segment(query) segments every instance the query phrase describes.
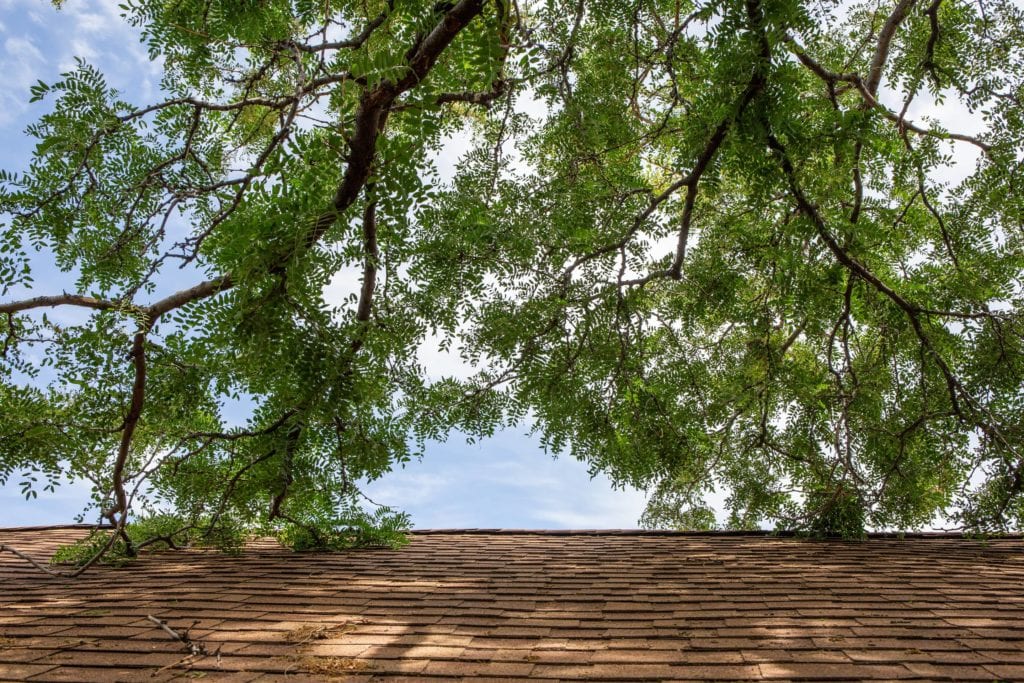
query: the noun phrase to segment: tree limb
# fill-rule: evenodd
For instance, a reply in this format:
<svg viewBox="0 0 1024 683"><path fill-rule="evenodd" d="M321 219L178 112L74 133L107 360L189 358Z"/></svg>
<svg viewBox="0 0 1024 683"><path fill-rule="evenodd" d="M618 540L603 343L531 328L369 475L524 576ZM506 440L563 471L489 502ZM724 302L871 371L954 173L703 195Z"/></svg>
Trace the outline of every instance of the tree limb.
<svg viewBox="0 0 1024 683"><path fill-rule="evenodd" d="M938 366L945 380L953 411L962 419L966 418L961 410L959 397L962 387L943 357L939 353L925 333L920 320L921 308L913 304L881 280L869 269L840 245L828 230L823 218L817 208L806 197L797 183L795 169L785 149L776 137L770 133L768 137L768 144L779 156L781 165L788 182L791 194L804 214L812 221L820 237L838 261L852 273L872 286L903 310L922 346L932 357Z"/></svg>
<svg viewBox="0 0 1024 683"><path fill-rule="evenodd" d="M146 376L146 362L145 353L146 331L138 331L135 336L130 354L135 372L135 376L128 413L125 418L117 457L112 474L113 487L115 496L115 504L103 513L118 527L117 532L123 534L123 526L114 515L119 513L121 521L127 516L128 501L124 486L124 471L130 451L133 437L142 412L145 398ZM125 535L126 543L130 542Z"/></svg>
<svg viewBox="0 0 1024 683"><path fill-rule="evenodd" d="M897 124L901 130L907 130L919 135L941 139L950 139L965 142L973 145L988 154L993 146L976 137L960 133L938 131L920 127L904 119L878 101L875 95L860 75L853 73L843 73L831 71L815 60L788 34L784 40L790 45L790 49L802 64L826 83L833 86L839 81L852 84L859 93L867 106L878 111L887 119Z"/></svg>
<svg viewBox="0 0 1024 683"><path fill-rule="evenodd" d="M899 0L895 8L886 21L881 29L870 67L869 74L865 85L867 90L872 96L876 95L882 76L883 71L888 58L891 42L899 26L905 19L917 0Z"/></svg>
<svg viewBox="0 0 1024 683"><path fill-rule="evenodd" d="M105 310L114 309L119 307L117 302L81 295L64 293L60 295L34 297L34 298L0 304L0 313L13 313L37 308L54 307L65 305L75 306L99 310Z"/></svg>

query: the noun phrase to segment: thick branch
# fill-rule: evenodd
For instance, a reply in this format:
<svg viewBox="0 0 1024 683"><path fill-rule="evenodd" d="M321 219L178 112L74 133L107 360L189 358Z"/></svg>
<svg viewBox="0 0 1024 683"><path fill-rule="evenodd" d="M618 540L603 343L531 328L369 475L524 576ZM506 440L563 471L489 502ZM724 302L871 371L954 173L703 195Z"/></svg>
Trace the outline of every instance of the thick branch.
<svg viewBox="0 0 1024 683"><path fill-rule="evenodd" d="M868 92L875 96L877 92L888 56L892 39L900 25L906 18L916 0L900 0L896 7L886 21L880 32L874 55L872 60L866 85Z"/></svg>
<svg viewBox="0 0 1024 683"><path fill-rule="evenodd" d="M940 34L940 27L938 19L938 11L941 4L942 0L933 0L930 6L925 10L925 14L928 16L930 25L930 33L925 50L926 54L921 66L928 71L937 90L941 86L936 69L935 56L935 50Z"/></svg>
<svg viewBox="0 0 1024 683"><path fill-rule="evenodd" d="M372 308L372 300L376 285L377 265L379 258L375 214L376 200L367 204L363 220L364 264L362 284L356 314L356 320L360 323L367 323L370 319Z"/></svg>
<svg viewBox="0 0 1024 683"><path fill-rule="evenodd" d="M38 308L53 307L67 305L103 310L113 309L119 307L116 302L80 295L65 293L61 295L47 296L41 296L29 299L5 303L0 303L0 313L11 313Z"/></svg>
<svg viewBox="0 0 1024 683"><path fill-rule="evenodd" d="M112 475L115 505L104 513L113 523L119 526L118 532L123 531L114 515L119 512L122 519L126 517L128 508L127 495L124 488L124 471L130 451L133 437L142 412L145 397L146 375L145 343L146 334L143 330L135 334L131 354L135 375L128 413L124 420L121 440Z"/></svg>
<svg viewBox="0 0 1024 683"><path fill-rule="evenodd" d="M444 104L458 102L486 107L505 93L507 83L503 80L496 80L491 90L486 92L459 92L443 93L439 95L436 100L436 104Z"/></svg>
<svg viewBox="0 0 1024 683"><path fill-rule="evenodd" d="M231 288L235 284L230 274L202 282L190 288L182 290L154 303L145 310L149 317L150 325L162 315L170 311L181 307L190 302L208 297Z"/></svg>

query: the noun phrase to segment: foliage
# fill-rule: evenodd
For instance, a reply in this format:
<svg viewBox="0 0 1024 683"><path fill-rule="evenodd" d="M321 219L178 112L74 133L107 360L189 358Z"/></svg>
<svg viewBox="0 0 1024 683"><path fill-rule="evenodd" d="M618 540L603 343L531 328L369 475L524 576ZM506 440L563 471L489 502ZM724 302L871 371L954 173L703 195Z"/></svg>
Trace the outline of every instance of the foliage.
<svg viewBox="0 0 1024 683"><path fill-rule="evenodd" d="M407 514L394 511L386 507L377 508L372 515L357 507L349 507L338 516L317 519L304 523L287 523L277 535L282 544L297 551L324 550L339 550L362 547L399 548L408 544L408 540L403 532L409 529L411 520Z"/></svg>
<svg viewBox="0 0 1024 683"><path fill-rule="evenodd" d="M74 543L58 548L51 558L51 563L81 567L98 555L105 564L122 565L130 561L143 549L178 549L184 547L209 547L233 554L240 551L246 538L243 528L230 520L221 520L216 525L196 526L179 515L168 513L152 513L138 518L125 525L123 534L108 528L95 529L87 536Z"/></svg>
<svg viewBox="0 0 1024 683"><path fill-rule="evenodd" d="M809 496L808 507L816 511L810 526L810 533L820 537L838 537L850 539L864 537L866 516L863 503L857 498L856 494L839 489L819 492L814 492Z"/></svg>
<svg viewBox="0 0 1024 683"><path fill-rule="evenodd" d="M130 103L85 61L31 93L51 107L28 131L38 144L25 172L0 175L0 313L5 319L0 367L0 479L24 472L27 496L65 472L94 482L98 516L120 527L145 499L169 503L184 522L279 527L297 546L349 544L369 532L346 516L358 481L379 478L455 428L476 437L529 418L546 448L569 452L620 483L652 488L647 526L751 528L772 521L786 529L916 528L939 516L975 532L1019 528L1024 520L1024 321L1022 315L1024 107L1024 12L1011 0L864 0L846 4L797 0L612 0L311 1L127 0L123 13L165 68L163 101ZM471 379L430 378L417 350L439 339L477 370ZM35 263L45 256L76 279L76 293L31 292ZM459 160L453 179L440 179L433 159L454 135L472 135L474 147ZM917 111L940 111L942 104L968 111L981 132L950 130ZM256 406L246 425L228 422L224 404L239 401ZM706 494L727 493L726 519L709 515Z"/></svg>
<svg viewBox="0 0 1024 683"><path fill-rule="evenodd" d="M50 563L56 565L68 565L79 567L86 564L92 557L103 554L103 561L108 564L116 566L122 565L128 560L123 541L110 546L110 550L105 552L109 544L111 531L97 531L92 532L87 536L71 544L60 546L50 558Z"/></svg>

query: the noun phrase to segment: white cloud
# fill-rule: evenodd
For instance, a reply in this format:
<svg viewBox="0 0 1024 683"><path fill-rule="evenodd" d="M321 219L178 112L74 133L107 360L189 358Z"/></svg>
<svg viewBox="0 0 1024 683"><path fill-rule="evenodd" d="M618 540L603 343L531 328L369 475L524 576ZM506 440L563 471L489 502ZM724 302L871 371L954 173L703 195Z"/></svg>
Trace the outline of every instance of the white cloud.
<svg viewBox="0 0 1024 683"><path fill-rule="evenodd" d="M100 14L84 11L76 12L76 18L77 28L83 32L105 32L109 31L110 25L110 16L106 17Z"/></svg>
<svg viewBox="0 0 1024 683"><path fill-rule="evenodd" d="M72 39L70 44L71 54L76 57L90 63L95 63L101 55L91 42L80 38ZM66 61L65 71L73 68L73 60L71 61Z"/></svg>
<svg viewBox="0 0 1024 683"><path fill-rule="evenodd" d="M981 135L987 130L982 117L970 111L960 100L958 94L951 90L946 90L943 101L939 102L928 92L923 92L914 98L907 110L905 120L927 128L938 128L949 132L975 136ZM943 144L952 156L952 163L947 166L940 166L930 170L929 177L934 181L954 187L973 173L980 155L978 148L966 142L950 141ZM897 113L903 110L905 94L894 91L882 85L879 92L879 100L892 111Z"/></svg>
<svg viewBox="0 0 1024 683"><path fill-rule="evenodd" d="M373 490L371 497L375 502L385 505L393 505L399 507L424 505L435 501L441 497L448 484L444 477L437 474L420 472L406 477L387 475L382 479L367 487L367 491Z"/></svg>
<svg viewBox="0 0 1024 683"><path fill-rule="evenodd" d="M0 126L7 126L14 122L26 109L29 96L28 89L37 79L37 74L45 63L45 57L28 36L12 36L5 39L3 52L0 56L0 71L4 76L0 89Z"/></svg>
<svg viewBox="0 0 1024 683"><path fill-rule="evenodd" d="M75 516L82 512L90 500L92 484L85 480L70 482L64 480L53 493L38 490L39 498L26 500L16 485L21 479L15 475L8 485L0 488L0 526L10 526L56 524L65 524L74 521ZM85 521L93 521L90 517Z"/></svg>
<svg viewBox="0 0 1024 683"><path fill-rule="evenodd" d="M425 370L428 378L435 381L444 378L467 379L475 373L474 368L460 357L456 342L446 349L441 347L442 335L428 334L418 348L417 353L418 360Z"/></svg>
<svg viewBox="0 0 1024 683"><path fill-rule="evenodd" d="M473 146L472 135L468 126L446 136L442 141L439 151L430 159L436 166L439 175L443 180L448 181L453 178L459 161Z"/></svg>
<svg viewBox="0 0 1024 683"><path fill-rule="evenodd" d="M545 504L533 513L533 517L543 522L542 526L546 528L632 528L636 526L645 506L647 497L645 492L634 489L613 489L609 480L603 476L597 476L572 496L561 496L547 500Z"/></svg>
<svg viewBox="0 0 1024 683"><path fill-rule="evenodd" d="M513 429L507 429L492 438L468 445L455 435L446 443L430 443L422 460L390 473L381 480L365 486L366 493L376 502L391 505L410 512L416 528L486 528L503 527L558 528L635 528L646 501L645 493L632 489L615 489L604 475L591 478L586 464L567 456L555 459L543 452L537 439L520 435Z"/></svg>
<svg viewBox="0 0 1024 683"><path fill-rule="evenodd" d="M362 282L362 266L356 265L346 265L337 270L322 291L323 300L330 306L337 308L340 314L354 313Z"/></svg>

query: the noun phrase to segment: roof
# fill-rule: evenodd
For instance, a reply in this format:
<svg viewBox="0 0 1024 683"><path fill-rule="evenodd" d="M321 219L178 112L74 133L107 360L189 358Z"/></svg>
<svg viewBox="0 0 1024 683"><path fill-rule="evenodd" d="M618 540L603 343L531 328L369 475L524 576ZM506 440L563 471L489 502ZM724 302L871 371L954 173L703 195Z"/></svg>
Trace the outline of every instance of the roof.
<svg viewBox="0 0 1024 683"><path fill-rule="evenodd" d="M213 680L323 680L336 676L355 681L474 677L580 680L1024 679L1024 542L1019 538L978 541L953 537L877 538L859 542L819 541L761 536L618 533L453 532L411 533L411 545L401 550L368 549L342 553L296 554L269 541L255 542L237 557L199 550L150 554L123 568L100 567L71 582L48 578L8 553L0 554L0 678L91 681L134 680L157 681L188 675ZM84 533L79 528L0 531L0 540L39 558ZM188 657L188 648L150 619L151 615L210 655Z"/></svg>

